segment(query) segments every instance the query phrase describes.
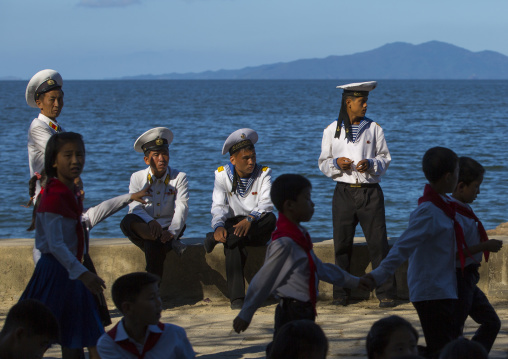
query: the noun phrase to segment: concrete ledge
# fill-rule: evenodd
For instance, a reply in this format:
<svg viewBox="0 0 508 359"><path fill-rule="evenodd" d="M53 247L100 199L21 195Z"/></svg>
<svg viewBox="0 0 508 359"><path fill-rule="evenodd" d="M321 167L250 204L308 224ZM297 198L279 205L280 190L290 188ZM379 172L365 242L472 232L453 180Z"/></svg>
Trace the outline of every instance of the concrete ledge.
<svg viewBox="0 0 508 359"><path fill-rule="evenodd" d="M171 251L166 258L164 277L161 286L161 294L166 303L177 304L193 304L207 298L225 300L227 296L224 253L221 245L217 245L212 253L206 255L200 240L187 238L183 241L191 244L180 259ZM32 257L33 239L0 239L0 276L0 300L6 302L18 300L32 274L34 267ZM110 299L109 288L116 278L124 274L145 269L145 261L143 253L127 239L92 239L90 247L90 253L100 276L105 280L108 287L105 294ZM506 298L508 294L508 236L495 236L506 244L499 253L492 253L488 263L483 263L481 267L481 278L479 286L489 297ZM356 275L362 275L370 270L370 263L366 244L364 238L355 238L352 273ZM266 247L248 247L249 255L245 270L247 283L263 263ZM334 263L333 241L321 238L316 240L314 251L323 262ZM406 271L407 271L407 262L396 271L398 294L401 299L407 299L408 295ZM320 299L330 299L332 295L332 285L320 281ZM352 295L359 299L369 299L369 293L354 290ZM389 242L391 246L396 239L390 239Z"/></svg>

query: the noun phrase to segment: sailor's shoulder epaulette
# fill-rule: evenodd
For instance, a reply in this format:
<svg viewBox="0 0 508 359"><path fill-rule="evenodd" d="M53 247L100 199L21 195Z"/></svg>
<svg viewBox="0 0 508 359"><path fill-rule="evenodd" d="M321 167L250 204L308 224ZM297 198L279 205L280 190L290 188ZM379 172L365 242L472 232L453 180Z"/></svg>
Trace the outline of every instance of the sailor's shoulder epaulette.
<svg viewBox="0 0 508 359"><path fill-rule="evenodd" d="M261 170L264 172L265 172L270 168L267 166L263 166Z"/></svg>
<svg viewBox="0 0 508 359"><path fill-rule="evenodd" d="M220 172L224 171L224 166L221 166L217 168L217 171Z"/></svg>

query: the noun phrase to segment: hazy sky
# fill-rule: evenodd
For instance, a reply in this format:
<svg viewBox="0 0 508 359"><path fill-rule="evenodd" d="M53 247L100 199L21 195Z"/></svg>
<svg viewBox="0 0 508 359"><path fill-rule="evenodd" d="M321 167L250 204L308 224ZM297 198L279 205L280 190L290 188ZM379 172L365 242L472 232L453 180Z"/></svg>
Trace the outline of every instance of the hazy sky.
<svg viewBox="0 0 508 359"><path fill-rule="evenodd" d="M447 42L472 51L493 50L508 56L508 0L348 0L38 0L0 0L0 78L10 76L27 79L40 69L51 68L58 70L65 79L99 79L144 74L158 74L176 72L199 72L208 70L233 69L305 58L322 58L332 55L345 55L370 50L388 43L400 41L417 44L433 40Z"/></svg>

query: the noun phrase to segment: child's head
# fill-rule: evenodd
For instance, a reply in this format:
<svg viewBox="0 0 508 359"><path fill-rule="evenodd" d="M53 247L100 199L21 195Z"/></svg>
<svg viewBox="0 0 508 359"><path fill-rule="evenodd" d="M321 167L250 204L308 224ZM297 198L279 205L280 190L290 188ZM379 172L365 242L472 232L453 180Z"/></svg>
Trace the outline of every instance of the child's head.
<svg viewBox="0 0 508 359"><path fill-rule="evenodd" d="M369 359L386 359L406 355L416 355L417 351L418 333L414 327L406 320L396 315L393 315L377 321L373 324L366 338L366 348Z"/></svg>
<svg viewBox="0 0 508 359"><path fill-rule="evenodd" d="M8 351L12 357L21 358L42 358L47 349L54 343L59 340L59 326L57 320L49 308L39 301L32 299L27 299L19 302L10 309L5 320L4 326L0 334L1 341L6 343L7 349L2 344L3 350ZM4 353L0 353L0 356L8 357Z"/></svg>
<svg viewBox="0 0 508 359"><path fill-rule="evenodd" d="M453 178L456 170L458 172L458 156L450 149L442 147L434 147L428 150L427 150L423 157L422 164L422 169L427 180L432 184L436 183L439 181L447 181L451 184L454 180ZM456 184L456 178L455 183L449 192L452 192Z"/></svg>
<svg viewBox="0 0 508 359"><path fill-rule="evenodd" d="M486 350L482 345L477 342L468 340L468 339L462 337L454 340L450 342L442 349L440 354L439 359L488 359L488 354Z"/></svg>
<svg viewBox="0 0 508 359"><path fill-rule="evenodd" d="M127 319L133 320L144 325L153 325L157 324L160 318L162 309L162 302L159 293L158 285L160 280L158 276L145 272L135 272L119 277L114 283L112 287L112 297L116 307Z"/></svg>
<svg viewBox="0 0 508 359"><path fill-rule="evenodd" d="M274 181L271 188L271 199L278 211L289 217L290 215L295 217L297 222L310 220L314 212L314 204L311 199L311 192L312 186L309 180L302 176L297 174L283 174Z"/></svg>
<svg viewBox="0 0 508 359"><path fill-rule="evenodd" d="M459 176L457 185L453 193L453 197L465 203L472 203L480 192L480 186L483 181L483 178L485 171L484 167L479 163L470 157L459 157Z"/></svg>
<svg viewBox="0 0 508 359"><path fill-rule="evenodd" d="M81 135L73 132L59 132L51 136L47 143L45 153L45 171L48 178L63 176L73 178L72 181L80 175L85 163L85 146Z"/></svg>
<svg viewBox="0 0 508 359"><path fill-rule="evenodd" d="M325 359L328 352L328 341L322 329L314 321L308 320L296 320L287 323L280 328L274 340L269 354L266 359Z"/></svg>

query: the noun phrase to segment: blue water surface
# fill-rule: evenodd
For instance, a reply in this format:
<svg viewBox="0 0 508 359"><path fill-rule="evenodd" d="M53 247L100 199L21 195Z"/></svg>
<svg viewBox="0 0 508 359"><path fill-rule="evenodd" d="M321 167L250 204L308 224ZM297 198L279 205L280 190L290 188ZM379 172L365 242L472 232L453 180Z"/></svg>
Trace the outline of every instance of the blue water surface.
<svg viewBox="0 0 508 359"><path fill-rule="evenodd" d="M331 204L334 182L322 174L317 166L323 130L336 119L340 104L340 92L334 86L352 81L304 80L285 81L252 80L248 81L64 81L65 106L58 120L67 131L81 132L86 142L86 165L82 176L86 192L85 206L91 206L111 197L127 193L131 174L145 167L142 155L133 150L134 140L151 127L166 126L174 132L174 140L170 147L170 165L187 173L190 186L189 215L185 237L203 237L210 229L210 210L215 168L228 162L228 157L221 155L222 144L230 133L241 127L254 128L260 135L256 147L258 162L272 168L274 177L284 173L299 173L311 179L316 212L308 227L312 236L332 238ZM380 124L384 131L393 160L381 184L385 194L388 236L398 236L403 232L426 182L421 170L421 158L427 149L434 146L450 147L460 155L473 157L485 166L487 171L481 192L473 207L488 229L508 221L508 175L506 138L508 134L508 81L435 81L383 80L370 95L367 116ZM26 144L28 127L38 111L27 106L24 97L26 81L3 81L0 96L0 119L2 126L0 160L2 190L0 194L0 238L32 238L34 233L25 231L31 217L31 210L20 206L28 201L29 170ZM93 238L109 238L124 237L118 225L127 208L99 224L92 232ZM359 226L356 235L363 235Z"/></svg>

